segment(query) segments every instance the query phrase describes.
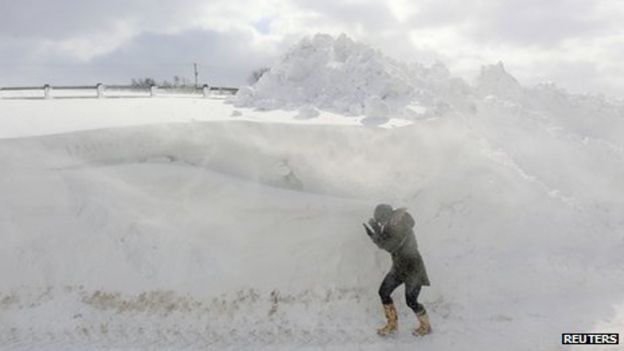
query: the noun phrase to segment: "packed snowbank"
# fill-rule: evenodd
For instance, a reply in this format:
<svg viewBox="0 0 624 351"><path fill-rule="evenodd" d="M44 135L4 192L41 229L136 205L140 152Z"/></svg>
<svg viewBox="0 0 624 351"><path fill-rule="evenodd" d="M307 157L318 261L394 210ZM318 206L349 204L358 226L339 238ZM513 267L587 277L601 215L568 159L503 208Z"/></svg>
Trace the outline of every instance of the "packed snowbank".
<svg viewBox="0 0 624 351"><path fill-rule="evenodd" d="M516 163L505 150L520 139L495 147L488 139L454 120L442 119L391 130L365 128L241 122L217 122L127 127L2 141L0 145L2 207L0 221L3 245L0 260L3 324L0 328L0 341L11 348L44 348L49 344L78 349L101 347L223 348L252 349L268 345L285 349L323 346L347 349L378 348L391 344L397 349L412 349L416 344L423 349L556 349L561 331L618 327L624 277L622 270L622 199L599 192L606 184L589 184L605 177L602 168L588 169L588 157L601 150L579 147L577 157L564 160L571 168L555 171L555 175L578 185L562 191L540 175L554 171L548 165ZM392 341L379 340L373 332L383 317L375 291L389 264L387 255L375 249L359 227L378 200L408 206L418 221L417 234L433 283L422 295L436 328L432 337L414 340L408 328L416 322L397 291L402 330ZM583 141L544 133L539 142L577 148ZM624 166L616 154L607 159L620 172ZM293 173L303 186L294 190L287 176ZM543 153L545 164L560 156ZM624 188L620 181L608 185L610 190ZM519 130L525 137L534 130Z"/></svg>

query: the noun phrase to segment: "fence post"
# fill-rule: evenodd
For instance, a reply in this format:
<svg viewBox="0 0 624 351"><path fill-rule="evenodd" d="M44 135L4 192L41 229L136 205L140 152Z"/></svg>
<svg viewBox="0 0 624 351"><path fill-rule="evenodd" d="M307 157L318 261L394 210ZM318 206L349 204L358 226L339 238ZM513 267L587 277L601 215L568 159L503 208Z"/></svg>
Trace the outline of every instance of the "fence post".
<svg viewBox="0 0 624 351"><path fill-rule="evenodd" d="M51 91L52 89L50 85L49 84L45 84L43 87L44 93L44 99L51 99Z"/></svg>
<svg viewBox="0 0 624 351"><path fill-rule="evenodd" d="M204 84L202 89L203 95L204 98L208 98L210 94L210 88L208 84Z"/></svg>
<svg viewBox="0 0 624 351"><path fill-rule="evenodd" d="M102 98L104 97L104 93L105 87L102 83L98 83L96 86L97 94L97 98L101 99Z"/></svg>
<svg viewBox="0 0 624 351"><path fill-rule="evenodd" d="M158 89L157 85L151 85L150 88L150 96L152 97L156 97L157 91L157 87Z"/></svg>

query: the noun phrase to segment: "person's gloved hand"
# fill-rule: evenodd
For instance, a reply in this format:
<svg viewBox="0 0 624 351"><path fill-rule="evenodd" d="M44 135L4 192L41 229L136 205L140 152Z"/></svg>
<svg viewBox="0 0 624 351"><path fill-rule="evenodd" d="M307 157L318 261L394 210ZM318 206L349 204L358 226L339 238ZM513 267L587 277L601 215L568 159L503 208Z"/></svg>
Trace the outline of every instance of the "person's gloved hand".
<svg viewBox="0 0 624 351"><path fill-rule="evenodd" d="M372 218L370 219L369 219L368 223L373 230L378 233L381 231L381 228L378 222Z"/></svg>

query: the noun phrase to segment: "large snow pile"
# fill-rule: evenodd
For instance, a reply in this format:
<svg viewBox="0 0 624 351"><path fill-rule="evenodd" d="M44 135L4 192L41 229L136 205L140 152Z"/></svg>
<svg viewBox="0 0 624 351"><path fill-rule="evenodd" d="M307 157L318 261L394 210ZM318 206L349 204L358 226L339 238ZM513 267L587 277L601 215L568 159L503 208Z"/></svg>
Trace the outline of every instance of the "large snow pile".
<svg viewBox="0 0 624 351"><path fill-rule="evenodd" d="M532 118L540 118L544 123L568 127L573 131L588 137L595 136L617 144L624 129L621 116L624 112L624 103L598 96L569 94L552 83L546 83L531 87L524 87L505 69L502 63L484 66L473 85L460 78L452 76L447 68L440 62L427 66L417 63L405 63L397 61L362 43L356 42L344 35L335 38L325 34L318 34L304 39L289 51L253 85L242 87L232 101L236 107L246 107L258 110L295 110L297 119L314 118L324 112L332 112L344 116L365 116L381 123L389 117L411 120L450 115L464 116L478 114L525 114ZM595 118L604 119L604 123L595 123Z"/></svg>
<svg viewBox="0 0 624 351"><path fill-rule="evenodd" d="M452 78L447 68L441 62L429 67L419 64L406 64L392 59L362 43L356 42L344 35L335 38L329 35L318 34L313 37L304 39L292 49L254 85L241 88L233 102L238 106L254 107L262 109L306 109L316 108L353 116L360 115L371 117L384 118L388 116L415 117L437 113L437 108L451 95L464 94L466 87L460 79Z"/></svg>

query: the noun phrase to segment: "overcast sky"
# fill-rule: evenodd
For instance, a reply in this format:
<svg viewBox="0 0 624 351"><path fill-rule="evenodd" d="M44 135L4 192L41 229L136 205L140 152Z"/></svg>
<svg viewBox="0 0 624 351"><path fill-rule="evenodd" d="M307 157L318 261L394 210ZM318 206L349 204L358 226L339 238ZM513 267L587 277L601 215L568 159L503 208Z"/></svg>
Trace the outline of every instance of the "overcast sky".
<svg viewBox="0 0 624 351"><path fill-rule="evenodd" d="M601 93L624 98L624 1L620 0L393 0L377 1L355 0L178 0L174 1L136 0L0 0L0 85L126 83L132 78L149 76L161 80L177 75L193 80L193 62L199 63L200 81L213 84L240 85L254 68L270 65L296 41L306 35L322 32L333 34L345 33L355 39L363 41L398 59L428 63L438 59L449 66L453 74L472 80L482 65L503 61L507 70L526 86L549 79L569 91Z"/></svg>

